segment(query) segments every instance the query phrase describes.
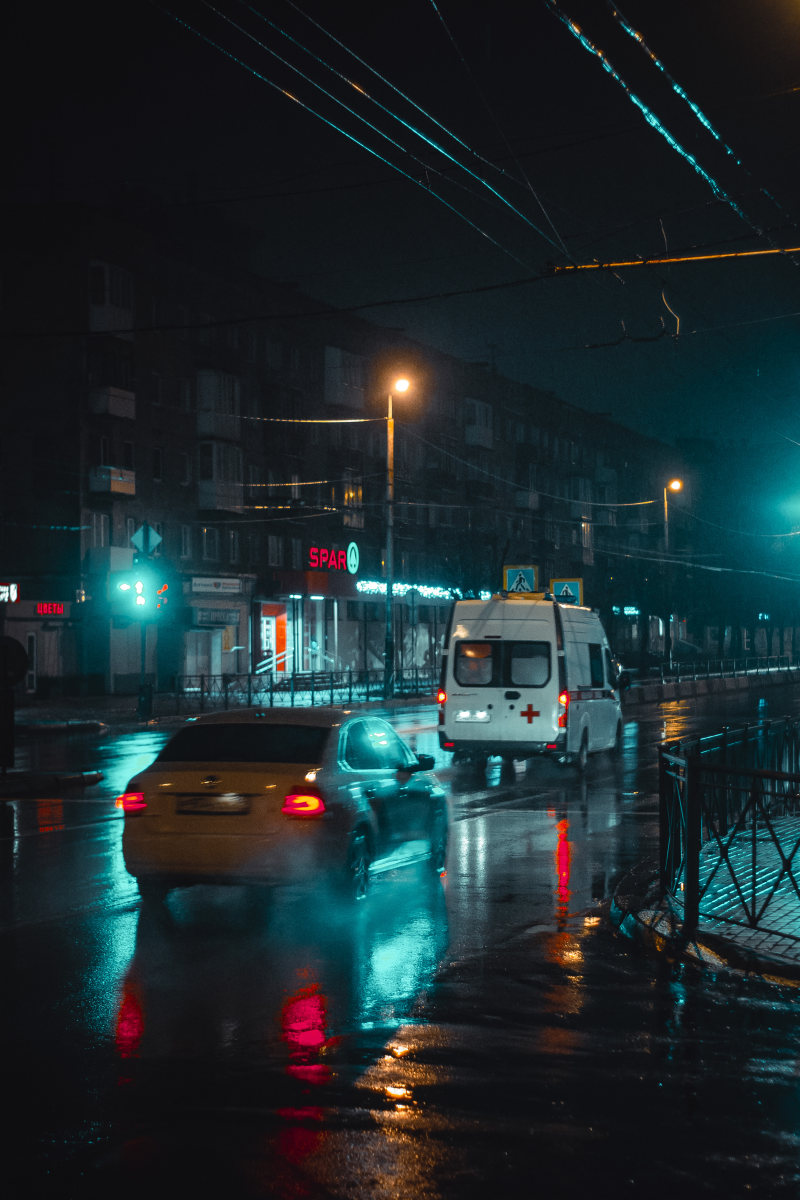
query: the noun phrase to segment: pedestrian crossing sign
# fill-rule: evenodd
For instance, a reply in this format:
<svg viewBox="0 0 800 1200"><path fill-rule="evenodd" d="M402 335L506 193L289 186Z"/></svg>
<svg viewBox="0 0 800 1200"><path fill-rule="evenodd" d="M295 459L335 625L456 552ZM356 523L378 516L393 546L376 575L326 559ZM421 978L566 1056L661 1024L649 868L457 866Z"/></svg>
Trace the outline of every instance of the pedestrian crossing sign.
<svg viewBox="0 0 800 1200"><path fill-rule="evenodd" d="M535 593L538 589L538 567L531 565L514 565L503 567L503 589L509 593Z"/></svg>
<svg viewBox="0 0 800 1200"><path fill-rule="evenodd" d="M556 601L565 604L583 605L583 579L550 579L550 590Z"/></svg>

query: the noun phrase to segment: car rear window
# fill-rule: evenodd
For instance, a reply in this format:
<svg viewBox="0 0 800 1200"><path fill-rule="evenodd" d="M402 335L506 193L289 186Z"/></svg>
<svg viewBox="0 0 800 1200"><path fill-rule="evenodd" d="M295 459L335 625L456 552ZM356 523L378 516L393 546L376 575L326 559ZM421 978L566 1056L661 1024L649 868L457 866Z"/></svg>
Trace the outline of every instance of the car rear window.
<svg viewBox="0 0 800 1200"><path fill-rule="evenodd" d="M326 742L331 732L329 728L299 724L209 724L185 727L177 732L157 756L158 762L239 762L316 763L321 760Z"/></svg>

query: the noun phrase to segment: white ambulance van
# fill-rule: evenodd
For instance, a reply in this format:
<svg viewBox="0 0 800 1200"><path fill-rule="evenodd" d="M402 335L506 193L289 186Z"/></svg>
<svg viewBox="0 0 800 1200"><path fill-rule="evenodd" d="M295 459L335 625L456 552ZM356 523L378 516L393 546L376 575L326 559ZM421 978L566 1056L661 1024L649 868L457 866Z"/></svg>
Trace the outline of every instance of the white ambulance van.
<svg viewBox="0 0 800 1200"><path fill-rule="evenodd" d="M487 600L456 601L443 660L439 697L439 739L441 748L453 751L456 758L484 764L492 754L508 760L544 755L584 768L588 754L620 747L623 725L619 689L609 645L598 614L588 608L562 604L545 594L501 594Z"/></svg>

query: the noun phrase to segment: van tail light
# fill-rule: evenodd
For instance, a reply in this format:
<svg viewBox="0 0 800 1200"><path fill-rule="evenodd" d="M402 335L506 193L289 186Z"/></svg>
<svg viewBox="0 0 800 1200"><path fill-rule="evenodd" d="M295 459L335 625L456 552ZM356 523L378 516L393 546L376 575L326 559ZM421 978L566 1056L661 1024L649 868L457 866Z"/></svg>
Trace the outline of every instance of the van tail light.
<svg viewBox="0 0 800 1200"><path fill-rule="evenodd" d="M568 712L570 701L570 693L565 690L560 693L558 697L558 702L562 709L559 715L557 724L559 728L566 728L568 720Z"/></svg>
<svg viewBox="0 0 800 1200"><path fill-rule="evenodd" d="M445 705L447 698L447 693L443 688L439 688L436 698L436 702L440 705Z"/></svg>
<svg viewBox="0 0 800 1200"><path fill-rule="evenodd" d="M284 799L281 810L283 814L291 817L308 818L318 817L325 813L326 806L322 797L319 793L307 789L288 793Z"/></svg>
<svg viewBox="0 0 800 1200"><path fill-rule="evenodd" d="M126 815L143 811L148 806L143 793L139 792L127 792L118 796L115 800L115 807L123 810Z"/></svg>

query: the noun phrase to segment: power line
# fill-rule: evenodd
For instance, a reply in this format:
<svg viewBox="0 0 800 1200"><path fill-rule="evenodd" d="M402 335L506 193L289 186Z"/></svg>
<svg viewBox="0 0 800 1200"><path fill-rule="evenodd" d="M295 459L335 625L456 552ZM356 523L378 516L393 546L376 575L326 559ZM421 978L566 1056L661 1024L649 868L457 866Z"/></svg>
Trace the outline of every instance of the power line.
<svg viewBox="0 0 800 1200"><path fill-rule="evenodd" d="M632 267L728 260L780 255L787 256L800 252L800 246L728 252L719 252L711 254L663 256L622 260L612 260L603 262L575 263L560 265L553 264L550 268L551 274L567 274L585 270L614 270Z"/></svg>

